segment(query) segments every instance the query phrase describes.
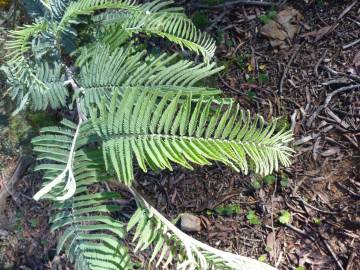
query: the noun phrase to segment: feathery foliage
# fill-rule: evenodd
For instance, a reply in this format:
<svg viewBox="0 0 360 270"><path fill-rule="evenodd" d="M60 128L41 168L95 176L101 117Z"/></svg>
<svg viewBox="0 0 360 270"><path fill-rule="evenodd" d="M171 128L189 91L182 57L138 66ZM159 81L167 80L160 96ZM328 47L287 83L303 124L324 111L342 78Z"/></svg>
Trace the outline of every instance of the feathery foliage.
<svg viewBox="0 0 360 270"><path fill-rule="evenodd" d="M133 269L133 261L128 253L127 236L132 233L135 246L134 253L150 248L153 252L149 262L157 268L173 266L180 270L211 269L274 269L269 266L252 259L215 249L192 238L184 233L148 203L136 189L134 169L136 163L143 171L152 170L172 169L174 162L192 170L194 164L207 165L216 160L244 174L251 170L264 175L290 163L291 149L287 146L292 137L291 131L276 129L276 121L265 122L261 116L252 116L232 99L220 97L221 91L201 85L203 79L220 71L211 60L215 51L214 41L205 33L201 33L184 14L182 9L172 6L173 2L156 0L150 3L138 4L132 0L30 0L21 2L35 22L10 32L6 47L8 59L2 69L6 74L10 88L8 93L17 104L17 110L68 110L64 115L73 120L63 120L58 127L46 127L32 140L39 162L35 169L42 172L44 181L41 188L34 196L34 200L47 199L53 202L53 214L50 220L51 230L59 233L57 253L64 251L76 269ZM203 57L201 63L181 58L181 54L152 54L139 45L140 41L156 36ZM107 182L117 177L121 185L137 202L137 210L129 211L131 204L123 208L120 192L111 189Z"/></svg>
<svg viewBox="0 0 360 270"><path fill-rule="evenodd" d="M99 137L103 138L103 149L106 167L111 163L121 181L130 186L133 179L133 157L135 156L140 167L146 172L148 167L155 169L172 169L171 162L175 162L187 168L192 168L189 162L202 165L209 165L211 160L220 161L238 171L248 172L249 160L254 164L256 173L266 175L278 168L278 164L289 165L289 157L292 149L282 145L290 140L292 136L290 132L284 131L275 132L276 121L265 126L263 118L259 116L252 121L249 113L231 104L226 108L222 103L214 109L212 99L205 101L202 96L196 102L192 102L191 96L181 100L181 92L176 95L170 92L159 99L159 92L133 89L124 93L120 103L116 91L108 108L105 102L100 106L98 118L96 112L91 115Z"/></svg>
<svg viewBox="0 0 360 270"><path fill-rule="evenodd" d="M64 230L58 242L57 254L64 250L77 269L131 269L131 261L126 249L122 244L122 240L125 236L125 227L123 223L111 217L111 213L120 211L121 207L115 203L120 197L119 193L101 191L94 193L90 189L92 185L108 180L109 176L104 174L102 159L100 151L86 149L87 140L78 139L76 143L72 169L77 188L75 194L70 199L53 204L55 214L51 218L51 231ZM61 127L49 127L42 129L41 135L33 139L34 150L38 155L38 160L46 161L35 168L44 173L45 186L51 183L52 179L66 170L67 160L72 147L72 143L76 133L76 124L64 120ZM57 198L63 195L64 181L45 195L49 198ZM88 137L88 125L84 124L80 131L80 136Z"/></svg>
<svg viewBox="0 0 360 270"><path fill-rule="evenodd" d="M113 48L122 44L125 39L137 33L145 33L149 35L153 35L168 39L168 40L177 44L182 48L186 48L194 52L202 55L206 61L210 60L214 55L215 51L215 43L208 35L199 31L192 22L192 21L185 16L182 9L168 6L174 1L162 1L158 0L140 6L140 10L131 11L127 13L121 12L109 12L101 14L95 17L94 21L98 23L101 27L99 39Z"/></svg>
<svg viewBox="0 0 360 270"><path fill-rule="evenodd" d="M134 52L132 48L123 47L110 52L109 48L105 46L98 46L95 50L90 52L86 50L83 51L77 64L81 69L79 82L83 89L84 93L82 101L82 107L85 111L89 111L95 104L99 104L102 97L106 97L109 103L113 92L118 91L122 93L127 90L132 91L140 88L146 91L160 91L164 94L168 92L176 93L180 91L186 94L192 94L193 96L206 95L210 96L219 94L220 90L203 87L193 86L204 78L221 70L221 68L215 68L215 64L207 65L203 63L195 65L192 61L184 60L175 62L176 54L170 56L163 54L157 57L150 55L146 55L146 51Z"/></svg>
<svg viewBox="0 0 360 270"><path fill-rule="evenodd" d="M12 73L9 68L5 69L8 79L14 89L10 94L13 100L17 101L19 110L23 109L26 102L30 101L30 107L34 110L44 110L49 107L52 109L56 109L66 105L66 102L69 95L68 91L64 84L65 76L59 63L54 62L51 66L47 63L40 64L33 67L34 75L41 83L41 85L31 82L27 88L21 78Z"/></svg>

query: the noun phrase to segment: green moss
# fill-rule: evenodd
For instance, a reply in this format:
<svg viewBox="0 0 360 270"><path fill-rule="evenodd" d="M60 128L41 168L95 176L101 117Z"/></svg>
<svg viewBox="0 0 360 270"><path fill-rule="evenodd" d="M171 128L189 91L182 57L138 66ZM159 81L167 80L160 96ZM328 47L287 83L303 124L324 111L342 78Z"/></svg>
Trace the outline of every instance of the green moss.
<svg viewBox="0 0 360 270"><path fill-rule="evenodd" d="M195 13L193 18L193 22L198 28L202 29L206 28L209 24L209 20L207 14L205 12L201 11Z"/></svg>
<svg viewBox="0 0 360 270"><path fill-rule="evenodd" d="M225 32L223 31L217 31L216 34L215 38L217 43L219 44L223 44L225 41Z"/></svg>
<svg viewBox="0 0 360 270"><path fill-rule="evenodd" d="M236 63L240 69L244 69L246 66L246 64L248 60L249 56L244 54L243 54L236 56L235 61L236 59Z"/></svg>
<svg viewBox="0 0 360 270"><path fill-rule="evenodd" d="M289 129L291 126L290 121L289 121L287 116L283 116L279 118L276 123L276 131L279 131L283 129Z"/></svg>
<svg viewBox="0 0 360 270"><path fill-rule="evenodd" d="M58 121L58 120L53 114L46 112L37 112L35 113L27 114L27 120L33 129L37 130L43 127L57 125Z"/></svg>
<svg viewBox="0 0 360 270"><path fill-rule="evenodd" d="M9 120L8 138L11 143L11 144L16 145L20 144L23 140L25 140L31 128L25 118L23 114L18 114L18 115L11 117Z"/></svg>
<svg viewBox="0 0 360 270"><path fill-rule="evenodd" d="M255 212L256 211L251 210L247 212L246 218L251 225L257 225L261 223L261 222L259 218Z"/></svg>
<svg viewBox="0 0 360 270"><path fill-rule="evenodd" d="M214 210L218 215L225 216L235 215L240 213L241 212L241 208L240 205L236 204L227 204L229 205L225 205L217 207Z"/></svg>
<svg viewBox="0 0 360 270"><path fill-rule="evenodd" d="M322 7L324 6L325 2L324 0L316 0L315 3L317 6Z"/></svg>
<svg viewBox="0 0 360 270"><path fill-rule="evenodd" d="M267 74L265 73L260 73L258 77L259 82L262 84L267 83L269 80L269 78Z"/></svg>
<svg viewBox="0 0 360 270"><path fill-rule="evenodd" d="M275 9L271 9L271 10L266 13L266 14L259 16L260 21L264 24L267 24L270 20L274 20L277 15L277 11Z"/></svg>

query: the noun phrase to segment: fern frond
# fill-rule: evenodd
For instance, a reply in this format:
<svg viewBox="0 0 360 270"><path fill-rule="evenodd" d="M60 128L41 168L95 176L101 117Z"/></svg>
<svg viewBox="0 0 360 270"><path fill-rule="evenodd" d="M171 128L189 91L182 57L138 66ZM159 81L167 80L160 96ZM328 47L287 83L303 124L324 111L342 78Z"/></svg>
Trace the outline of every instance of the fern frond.
<svg viewBox="0 0 360 270"><path fill-rule="evenodd" d="M10 63L15 63L22 59L24 54L30 50L31 46L31 39L35 36L41 32L43 32L47 29L48 25L46 22L39 22L29 25L25 25L15 30L10 31L7 40L5 44L5 49L9 52L6 57Z"/></svg>
<svg viewBox="0 0 360 270"><path fill-rule="evenodd" d="M24 55L31 49L31 39L35 36L47 29L48 25L46 22L39 22L31 25L26 25L16 30L10 31L7 40L5 44L5 50L9 51L6 57L7 61L6 66L2 68L6 73L19 81L27 87L33 86L39 89L46 89L45 85L36 75L34 70L27 59Z"/></svg>
<svg viewBox="0 0 360 270"><path fill-rule="evenodd" d="M66 32L71 24L75 24L79 23L76 18L81 15L89 15L97 10L106 9L122 9L126 10L131 9L136 9L137 7L134 0L123 0L119 1L105 0L81 0L73 2L68 6L56 28L56 33Z"/></svg>
<svg viewBox="0 0 360 270"><path fill-rule="evenodd" d="M122 93L128 90L137 89L141 89L145 91L157 91L164 94L169 92L174 93L181 91L184 95L191 94L195 97L201 95L206 95L211 96L220 94L221 91L211 88L193 86L199 81L221 70L223 68L215 68L215 63L208 65L203 63L196 65L192 61L184 60L173 63L177 55L175 54L171 56L164 54L157 57L153 56L146 56L146 52L133 52L131 48L121 48L111 52L109 48L104 46L99 46L95 51L89 52L85 50L80 60L77 64L81 67L79 82L82 86L84 90L84 98L82 101L82 107L87 110L100 102L101 98L105 97L110 101L113 91L118 90Z"/></svg>
<svg viewBox="0 0 360 270"><path fill-rule="evenodd" d="M31 109L36 110L44 110L49 107L53 109L57 109L66 104L66 101L69 95L68 89L64 86L65 76L61 67L56 61L52 66L46 63L39 64L37 65L29 71L32 75L30 77L34 76L39 82L38 84L35 80L29 81L29 77L25 75L15 75L14 66L5 66L2 68L7 76L7 79L11 87L10 95L12 99L17 101L18 106L17 111L21 110L29 103Z"/></svg>
<svg viewBox="0 0 360 270"><path fill-rule="evenodd" d="M257 115L253 121L248 111L241 110L238 105L217 105L213 101L202 98L194 103L190 96L185 101L180 99L181 93L176 95L169 93L160 98L157 91L132 90L126 91L122 97L121 102L117 102L118 95L114 94L111 104L108 106L103 102L98 112L93 112L92 117L95 129L103 140L103 152L107 169L113 168L117 174L118 178L126 184L130 186L133 179L133 157L135 157L140 167L145 171L149 167L153 169L172 169L171 161L191 169L192 167L189 162L201 165L206 165L213 161L219 161L238 171L248 172L249 164L253 164L255 172L264 175L278 169L280 163L285 166L290 164L291 149L285 145L293 138L291 132L282 130L275 133L276 122L265 125L263 118Z"/></svg>
<svg viewBox="0 0 360 270"><path fill-rule="evenodd" d="M57 21L61 20L67 8L72 1L73 0L52 0L50 3L50 12L52 16L52 18L56 20Z"/></svg>
<svg viewBox="0 0 360 270"><path fill-rule="evenodd" d="M176 262L176 269L181 270L196 270L221 269L246 270L250 269L255 270L274 270L275 268L250 258L227 252L222 251L211 247L187 235L177 228L173 223L169 221L154 208L134 189L130 188L138 203L138 208L131 218L126 229L129 231L135 228L133 242L137 243L135 250L143 250L152 247L152 255L149 263L157 259L155 267L158 269L161 263L165 269L171 263Z"/></svg>
<svg viewBox="0 0 360 270"><path fill-rule="evenodd" d="M72 147L75 151L72 158L72 171L77 188L72 197L64 201L54 203L53 209L55 213L51 218L51 231L62 231L61 236L58 240L57 253L65 250L67 255L74 264L76 269L114 269L118 270L132 269L132 262L122 241L126 232L123 223L111 217L111 213L117 212L122 208L115 203L119 197L119 193L100 191L96 193L89 192L92 185L109 179L104 173L103 162L100 151L83 148L91 141L91 125L84 124L80 129L81 137L76 138L76 131L79 126L70 121L64 120L61 127L44 127L40 136L33 139L34 149L38 154L38 160L42 162L35 169L44 172L45 187L49 185L58 174L66 170ZM46 195L47 198L55 200L63 194L67 184L63 181L54 186ZM74 138L76 140L74 148Z"/></svg>
<svg viewBox="0 0 360 270"><path fill-rule="evenodd" d="M103 43L110 45L113 49L123 43L125 37L129 37L140 32L152 35L156 35L169 40L179 45L182 49L186 48L204 57L206 63L214 56L215 50L215 42L211 37L197 29L190 19L184 14L182 8L169 7L174 1L161 1L159 0L144 4L140 6L141 12L137 10L134 12L114 12L112 11L98 15L94 20L100 23L104 28L103 33L99 38ZM118 35L123 31L125 35Z"/></svg>
<svg viewBox="0 0 360 270"><path fill-rule="evenodd" d="M34 151L40 154L39 158L51 161L55 161L62 165L54 165L53 163L47 164L41 164L37 169L44 170L48 170L52 172L56 172L53 180L48 183L39 191L34 195L34 199L38 200L44 196L51 193L52 190L59 185L64 187L62 193L64 194L55 197L55 200L63 201L72 197L76 191L76 186L74 164L77 149L82 146L79 142L80 129L83 122L81 118L80 117L77 125L75 125L71 122L65 120L61 123L69 128L59 132L58 129L54 128L42 130L42 132L50 132L50 134L35 137L31 142L35 144Z"/></svg>

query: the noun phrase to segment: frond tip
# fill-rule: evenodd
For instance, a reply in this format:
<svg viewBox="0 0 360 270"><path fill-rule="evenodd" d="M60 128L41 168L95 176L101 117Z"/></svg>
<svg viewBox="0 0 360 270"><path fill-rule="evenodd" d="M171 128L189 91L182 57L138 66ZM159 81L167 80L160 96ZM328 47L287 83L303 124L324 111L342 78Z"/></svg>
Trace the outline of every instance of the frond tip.
<svg viewBox="0 0 360 270"><path fill-rule="evenodd" d="M152 244L154 247L150 262L157 258L156 268L162 263L165 268L174 261L178 270L193 270L197 269L206 270L210 269L245 270L251 269L254 270L276 270L273 267L250 258L227 252L222 251L207 245L185 234L163 216L154 208L149 204L145 200L136 190L130 188L139 205L138 209L129 221L127 229L130 230L136 226L135 234L133 241L137 242L136 249L144 250Z"/></svg>
<svg viewBox="0 0 360 270"><path fill-rule="evenodd" d="M111 104L107 106L105 102L100 106L99 112L95 111L92 115L94 126L99 136L103 137L103 152L107 168L114 168L120 180L129 185L133 179L133 157L135 157L140 167L145 171L149 167L153 169L172 169L171 161L191 169L191 163L202 165L210 164L210 161L220 161L238 171L248 172L250 165L259 174L265 175L277 170L280 164L286 166L290 164L290 158L292 151L286 144L293 139L290 131L276 131L276 122L265 124L263 118L259 116L252 119L249 112L240 109L238 105L227 105L215 103L212 98L206 98L201 97L195 101L189 95L185 99L179 94L168 93L162 96L157 92L134 90L125 92L120 99L118 94L114 94Z"/></svg>
<svg viewBox="0 0 360 270"><path fill-rule="evenodd" d="M203 56L205 62L209 62L214 56L216 47L215 42L208 34L200 31L194 24L184 13L182 8L176 8L171 6L175 1L163 1L157 0L152 2L143 4L138 6L140 8L131 10L127 13L110 11L99 15L93 20L102 26L100 32L99 39L114 48L117 45L123 43L126 38L138 33L145 33L151 36L158 36L167 39L172 42L179 45L183 49L187 49Z"/></svg>

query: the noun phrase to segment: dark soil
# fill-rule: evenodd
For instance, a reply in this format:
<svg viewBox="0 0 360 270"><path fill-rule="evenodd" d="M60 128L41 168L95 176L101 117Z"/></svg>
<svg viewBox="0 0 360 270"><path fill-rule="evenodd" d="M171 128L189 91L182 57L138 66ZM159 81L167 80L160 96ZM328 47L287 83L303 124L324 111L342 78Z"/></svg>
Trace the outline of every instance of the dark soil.
<svg viewBox="0 0 360 270"><path fill-rule="evenodd" d="M293 144L296 151L292 166L277 172L274 183L265 183L256 175L245 176L219 164L209 167L197 168L193 171L177 169L173 172L164 172L159 175L151 174L139 174L139 189L148 196L154 205L169 217L174 218L181 213L187 212L199 216L203 223L203 230L193 236L218 248L263 260L282 269L295 269L301 265L306 269L338 269L355 270L360 269L360 160L359 156L360 114L360 82L360 59L354 62L355 56L359 55L360 43L351 46L347 45L360 38L360 5L358 1L347 10L353 1L284 1L286 6L291 6L298 10L304 17L299 24L300 32L288 43L289 49L277 50L271 47L268 39L259 34L262 24L259 17L269 11L270 7L237 5L226 8L196 8L196 1L176 1L186 8L187 13L218 40L217 61L227 69L210 83L223 89L224 93L237 99L243 107L264 115L266 119L279 116L283 125L293 128L295 136ZM39 175L29 174L21 180L7 203L8 226L0 229L0 269L67 269L57 267L64 264L65 259L54 255L56 235L49 234L48 216L49 208L45 201L37 205L31 198L40 182ZM229 215L219 212L219 207L235 206L241 210ZM252 226L247 217L249 210L255 211L260 223ZM284 211L291 213L291 221L287 224L280 224L279 217ZM3 168L15 162L15 158L2 157ZM343 87L351 88L332 96L328 104L324 103L330 94ZM4 174L0 179L0 187L12 173L3 169ZM141 261L146 258L146 254L142 254L137 257Z"/></svg>

